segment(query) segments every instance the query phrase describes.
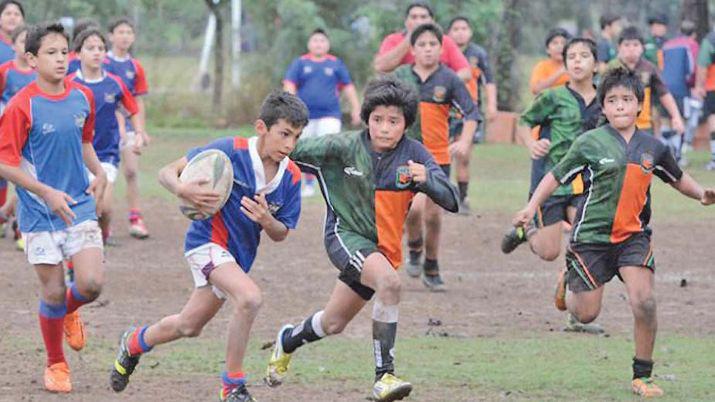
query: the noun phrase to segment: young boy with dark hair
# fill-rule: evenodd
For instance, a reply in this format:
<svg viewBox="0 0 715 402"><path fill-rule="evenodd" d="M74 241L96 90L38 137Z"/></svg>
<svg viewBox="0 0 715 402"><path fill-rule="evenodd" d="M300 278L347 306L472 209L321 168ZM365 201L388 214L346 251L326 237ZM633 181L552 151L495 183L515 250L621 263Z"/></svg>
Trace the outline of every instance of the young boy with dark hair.
<svg viewBox="0 0 715 402"><path fill-rule="evenodd" d="M3 0L0 4L0 65L15 58L16 54L13 48L12 34L16 28L24 24L24 19L25 15L22 3L16 0Z"/></svg>
<svg viewBox="0 0 715 402"><path fill-rule="evenodd" d="M70 370L63 354L63 332L72 349L79 350L85 346L84 329L77 308L99 297L103 282L103 256L101 234L96 221L96 199L101 199L106 183L106 176L92 146L95 114L92 91L66 78L68 38L61 24L43 24L29 28L26 47L29 64L38 72L37 80L20 91L11 99L0 120L0 175L16 185L19 200L18 219L25 243L28 261L34 266L40 282L40 325L47 353L47 365L44 376L44 387L51 392L71 392ZM62 265L64 259L72 260L75 271L75 282L66 290ZM87 169L96 177L89 181Z"/></svg>
<svg viewBox="0 0 715 402"><path fill-rule="evenodd" d="M599 74L604 73L607 67L607 63L616 57L615 43L619 35L622 28L623 16L613 13L605 13L599 19L600 33L597 39L597 50L598 70Z"/></svg>
<svg viewBox="0 0 715 402"><path fill-rule="evenodd" d="M566 269L559 278L555 303L564 305L581 322L587 323L594 320L600 312L605 283L617 275L624 283L635 322L634 329L635 355L633 362L632 391L644 397L660 396L664 392L652 381L653 353L657 325L654 280L655 267L650 238L652 232L648 226L650 217L650 185L654 174L683 194L706 205L715 204L715 189L704 189L687 174L682 172L667 147L651 135L637 128L636 119L644 98L644 90L639 76L621 67L607 72L600 85L597 97L609 124L585 133L576 139L566 155L542 180L526 207L516 214L513 221L514 226L524 227L532 221L537 210L560 185L566 184L580 174L584 174L586 198L579 206L566 259Z"/></svg>
<svg viewBox="0 0 715 402"><path fill-rule="evenodd" d="M128 18L122 17L112 21L109 26L109 40L112 45L111 49L107 54L104 66L105 70L118 76L123 80L129 91L135 98L139 110L137 114L139 120L142 124L142 128L146 128L146 117L143 96L148 93L148 86L144 70L140 62L129 53L135 39L134 25ZM149 234L143 219L140 208L138 176L139 170L139 159L135 148L147 145L150 139L147 133L132 125L127 122L124 115L120 115L119 120L120 130L125 130L124 141L120 144L121 150L122 168L127 186L126 190L129 209L129 232L131 236L141 240L147 238Z"/></svg>
<svg viewBox="0 0 715 402"><path fill-rule="evenodd" d="M71 42L73 48L69 54L68 74L71 74L80 69L80 61L77 53L74 49L74 45L75 45L80 34L85 30L92 28L99 29L100 27L99 23L95 20L90 18L82 18L77 21L73 28Z"/></svg>
<svg viewBox="0 0 715 402"><path fill-rule="evenodd" d="M118 175L118 167L120 160L119 146L121 133L117 121L117 114L120 103L130 118L133 124L139 131L143 131L143 123L137 116L138 110L135 100L120 78L103 70L103 61L106 55L106 39L99 29L90 27L78 35L74 44L74 49L81 63L80 68L69 76L75 81L90 89L94 94L96 112L95 133L93 143L95 150L108 179L108 183L101 199L97 200L100 213L99 222L105 244L110 234L110 223L112 215L113 193L113 187ZM135 146L134 152L139 152L139 147Z"/></svg>
<svg viewBox="0 0 715 402"><path fill-rule="evenodd" d="M454 153L459 158L465 158L471 148L473 136L481 117L464 83L450 70L439 63L443 36L440 28L433 24L422 24L414 30L410 39L415 63L399 67L395 72L396 77L415 87L419 95L419 116L416 124L409 128L408 136L421 142L432 155L447 177L449 177L451 159L450 154ZM423 284L432 291L444 291L444 283L440 275L438 260L438 255L442 216L442 210L436 203L422 195L417 194L407 219L407 234L409 253L407 271L410 276L415 277L421 276ZM464 123L459 137L450 145L449 140L449 116L451 107L455 107L463 117ZM425 258L422 263L423 249Z"/></svg>
<svg viewBox="0 0 715 402"><path fill-rule="evenodd" d="M208 210L220 200L220 195L201 186L206 181L180 182L179 177L189 160L201 152L210 149L220 150L228 155L234 170L234 182L230 197L220 211L206 220L192 222L185 236L185 254L195 282L195 289L180 313L168 316L151 325L128 329L121 337L118 354L110 379L112 388L117 392L124 390L143 353L150 351L153 347L187 337L197 337L202 329L217 313L228 297L235 310L229 321L225 368L221 376L220 400L224 402L245 402L254 401L247 389L243 363L251 327L261 304L261 291L248 274L255 258L262 230L274 241L283 241L296 226L300 212L300 170L288 157L308 120L308 112L304 104L294 95L283 92L274 92L266 98L254 126L257 136L249 138L229 137L218 139L205 146L192 149L186 155L162 168L159 174L160 183L178 197L191 203L201 210Z"/></svg>
<svg viewBox="0 0 715 402"><path fill-rule="evenodd" d="M540 61L535 65L532 71L530 81L530 89L533 95L537 95L542 91L548 88L559 86L565 84L569 79L564 65L563 54L563 49L565 45L571 37L570 33L562 28L555 28L548 31L545 41L545 48L548 58Z"/></svg>
<svg viewBox="0 0 715 402"><path fill-rule="evenodd" d="M377 297L373 307L372 327L375 362L375 381L372 394L377 401L392 401L405 398L411 391L413 385L394 376L394 351L398 320L398 305L400 297L400 279L396 269L401 265L402 253L401 241L404 223L411 201L416 193L424 193L442 207L456 213L458 206L457 191L423 145L404 134L417 118L418 99L413 89L396 78L388 76L368 82L360 115L368 129L301 141L291 155L301 168L317 175L327 206L327 217L325 223L325 244L330 260L341 271L326 308L313 314L297 325L285 325L280 329L267 371L266 382L271 386L280 385L288 369L293 352L304 345L341 332L376 293Z"/></svg>

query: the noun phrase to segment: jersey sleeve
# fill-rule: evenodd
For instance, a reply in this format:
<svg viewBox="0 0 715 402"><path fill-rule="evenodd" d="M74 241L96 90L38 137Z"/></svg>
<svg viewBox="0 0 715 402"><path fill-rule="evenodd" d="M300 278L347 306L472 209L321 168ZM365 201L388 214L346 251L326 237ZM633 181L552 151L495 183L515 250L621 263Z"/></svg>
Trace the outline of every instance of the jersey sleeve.
<svg viewBox="0 0 715 402"><path fill-rule="evenodd" d="M23 107L25 102L21 103L20 99L15 99L9 103L0 120L0 158L0 163L16 167L20 166L22 155L22 150L29 136L30 126L29 104L27 108Z"/></svg>
<svg viewBox="0 0 715 402"><path fill-rule="evenodd" d="M478 61L477 66L481 70L482 74L481 74L486 84L495 83L494 79L493 74L489 60L489 56L485 49L480 47L478 50Z"/></svg>
<svg viewBox="0 0 715 402"><path fill-rule="evenodd" d="M446 53L446 62L447 66L455 72L457 72L461 70L470 68L470 64L462 52L453 40L446 35L444 38L444 47L442 51Z"/></svg>
<svg viewBox="0 0 715 402"><path fill-rule="evenodd" d="M328 163L339 151L340 146L337 142L341 139L342 135L331 135L327 136L302 139L298 141L295 148L289 156L299 166L301 170L314 173L322 166Z"/></svg>
<svg viewBox="0 0 715 402"><path fill-rule="evenodd" d="M671 151L663 144L658 144L657 155L655 162L655 167L653 173L665 183L671 183L679 181L682 177L683 173L673 155Z"/></svg>
<svg viewBox="0 0 715 402"><path fill-rule="evenodd" d="M144 95L148 93L148 85L144 69L140 62L136 59L132 59L133 64L135 68L136 72L134 91L134 95L138 96L140 95Z"/></svg>
<svg viewBox="0 0 715 402"><path fill-rule="evenodd" d="M294 165L296 171L292 171L292 175L297 175L297 180L291 178L290 182L286 181L286 198L284 203L274 216L279 221L289 229L296 229L301 210L301 196L300 191L301 187L300 176L300 172L295 164L291 161L288 169L291 170L290 165Z"/></svg>
<svg viewBox="0 0 715 402"><path fill-rule="evenodd" d="M115 82L119 85L120 89L120 98L122 106L126 109L130 116L138 113L138 106L135 98L128 89L121 79L115 79Z"/></svg>
<svg viewBox="0 0 715 402"><path fill-rule="evenodd" d="M586 168L588 161L585 157L583 149L585 145L585 140L589 137L586 135L582 135L576 139L564 157L552 170L554 177L562 184L568 183L572 180L582 171Z"/></svg>
<svg viewBox="0 0 715 402"><path fill-rule="evenodd" d="M651 88L659 98L670 93L669 89L668 89L663 80L660 73L654 64L650 64L654 67L652 68L651 83Z"/></svg>
<svg viewBox="0 0 715 402"><path fill-rule="evenodd" d="M352 84L352 80L349 71L346 66L342 60L338 59L338 67L336 71L336 75L338 79L338 84L341 89L347 86Z"/></svg>
<svg viewBox="0 0 715 402"><path fill-rule="evenodd" d="M301 58L296 58L290 65L286 72L284 77L284 81L289 81L297 86L299 82L301 67Z"/></svg>
<svg viewBox="0 0 715 402"><path fill-rule="evenodd" d="M201 152L206 151L204 150L214 149L222 151L229 157L233 154L234 146L234 139L231 137L223 137L215 140L209 143L204 146L197 147L191 149L187 152L186 157L189 161Z"/></svg>
<svg viewBox="0 0 715 402"><path fill-rule="evenodd" d="M610 53L611 45L605 40L600 40L597 45L597 61L601 62L606 63L611 60L610 59Z"/></svg>
<svg viewBox="0 0 715 402"><path fill-rule="evenodd" d="M457 212L459 207L457 190L431 155L423 146L415 141L414 143L417 148L417 155L415 162L423 164L426 168L427 180L423 183L416 184L414 189L425 194L437 204L449 212Z"/></svg>
<svg viewBox="0 0 715 402"><path fill-rule="evenodd" d="M85 95L89 104L89 111L88 115L85 120L84 126L82 132L82 143L92 143L93 141L95 126L95 121L96 111L94 97L92 91L86 88L80 90L85 94Z"/></svg>
<svg viewBox="0 0 715 402"><path fill-rule="evenodd" d="M520 124L533 127L545 124L556 110L556 103L553 98L553 92L548 89L538 94L529 107L524 111L520 117Z"/></svg>
<svg viewBox="0 0 715 402"><path fill-rule="evenodd" d="M478 109L473 101L471 96L465 84L456 75L452 77L453 100L465 120L476 121L478 122L482 120Z"/></svg>
<svg viewBox="0 0 715 402"><path fill-rule="evenodd" d="M710 34L702 40L698 53L697 60L697 66L704 68L708 67L712 61L713 45L710 39Z"/></svg>
<svg viewBox="0 0 715 402"><path fill-rule="evenodd" d="M384 54L395 48L400 42L405 39L403 35L393 33L384 38L382 42L378 51L378 55Z"/></svg>
<svg viewBox="0 0 715 402"><path fill-rule="evenodd" d="M538 62L534 67L531 74L529 83L530 87L533 87L537 83L545 78L544 66L543 62Z"/></svg>
<svg viewBox="0 0 715 402"><path fill-rule="evenodd" d="M6 64L0 65L0 96L3 94L7 81L8 68L7 63Z"/></svg>

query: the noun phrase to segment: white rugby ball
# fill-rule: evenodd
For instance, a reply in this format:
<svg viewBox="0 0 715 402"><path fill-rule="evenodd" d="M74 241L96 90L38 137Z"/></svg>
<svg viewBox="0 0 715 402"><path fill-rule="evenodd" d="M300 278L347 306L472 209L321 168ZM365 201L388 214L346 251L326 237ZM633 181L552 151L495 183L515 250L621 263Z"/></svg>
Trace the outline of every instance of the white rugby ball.
<svg viewBox="0 0 715 402"><path fill-rule="evenodd" d="M209 180L201 187L212 190L221 195L221 201L210 211L204 211L200 210L194 205L185 200L181 200L180 210L186 217L192 220L203 220L212 216L222 208L228 199L231 193L233 185L233 169L232 164L229 158L224 152L214 149L210 149L201 152L192 158L184 168L179 178L180 182L190 182L202 179Z"/></svg>

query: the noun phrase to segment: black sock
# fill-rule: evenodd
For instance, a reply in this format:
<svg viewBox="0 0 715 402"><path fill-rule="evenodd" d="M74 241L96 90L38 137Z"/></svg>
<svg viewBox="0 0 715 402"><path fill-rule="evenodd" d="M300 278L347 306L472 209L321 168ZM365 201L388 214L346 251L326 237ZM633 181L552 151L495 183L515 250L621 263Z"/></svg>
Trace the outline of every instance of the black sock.
<svg viewBox="0 0 715 402"><path fill-rule="evenodd" d="M647 378L651 377L654 363L653 361L643 360L633 357L633 379L642 378Z"/></svg>
<svg viewBox="0 0 715 402"><path fill-rule="evenodd" d="M409 259L410 263L415 264L413 265L419 264L421 258L422 252L423 240L421 237L416 240L408 240L407 244L409 253Z"/></svg>
<svg viewBox="0 0 715 402"><path fill-rule="evenodd" d="M394 348L396 336L398 313L397 306L383 306L379 300L376 300L373 309L373 344L374 350L376 382L386 373L394 374Z"/></svg>
<svg viewBox="0 0 715 402"><path fill-rule="evenodd" d="M435 276L439 274L439 270L438 261L435 259L431 259L425 258L423 266L423 268L425 275L431 276Z"/></svg>
<svg viewBox="0 0 715 402"><path fill-rule="evenodd" d="M284 352L291 353L305 344L317 341L326 336L320 323L322 317L323 311L319 311L304 320L304 322L295 327L292 331L284 332L282 340Z"/></svg>
<svg viewBox="0 0 715 402"><path fill-rule="evenodd" d="M469 182L463 182L459 181L458 184L459 198L460 202L463 202L466 198L468 194L468 188Z"/></svg>

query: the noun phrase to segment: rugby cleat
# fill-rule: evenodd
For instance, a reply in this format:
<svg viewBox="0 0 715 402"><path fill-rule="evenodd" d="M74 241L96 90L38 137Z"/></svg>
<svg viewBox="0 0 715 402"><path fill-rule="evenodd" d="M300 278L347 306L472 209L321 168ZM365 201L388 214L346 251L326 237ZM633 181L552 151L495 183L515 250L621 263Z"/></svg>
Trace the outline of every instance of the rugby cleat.
<svg viewBox="0 0 715 402"><path fill-rule="evenodd" d="M409 251L408 254L407 263L405 267L407 274L411 277L416 278L420 276L423 272L422 261L422 253L417 253Z"/></svg>
<svg viewBox="0 0 715 402"><path fill-rule="evenodd" d="M633 393L642 397L647 397L645 398L663 396L664 392L659 386L655 384L651 378L647 377L643 377L632 380L632 387Z"/></svg>
<svg viewBox="0 0 715 402"><path fill-rule="evenodd" d="M579 322L573 314L569 313L567 316L567 322L564 328L564 332L571 332L591 334L595 335L599 335L605 333L604 328L600 324L592 323L583 323Z"/></svg>
<svg viewBox="0 0 715 402"><path fill-rule="evenodd" d="M559 273L556 289L555 292L554 301L555 307L560 311L567 311L566 298L566 276L567 270L564 270Z"/></svg>
<svg viewBox="0 0 715 402"><path fill-rule="evenodd" d="M444 283L439 273L431 275L428 275L423 272L421 276L422 283L432 292L445 292L446 290Z"/></svg>
<svg viewBox="0 0 715 402"><path fill-rule="evenodd" d="M79 351L83 349L86 343L85 327L77 309L73 312L65 315L64 322L64 334L67 344L76 351Z"/></svg>
<svg viewBox="0 0 715 402"><path fill-rule="evenodd" d="M139 239L145 239L149 237L149 233L143 220L144 219L139 217L130 221L129 234L133 237Z"/></svg>
<svg viewBox="0 0 715 402"><path fill-rule="evenodd" d="M408 382L402 380L390 373L386 373L374 384L373 391L373 396L375 401L382 402L387 402L401 400L409 395L412 390L412 385Z"/></svg>
<svg viewBox="0 0 715 402"><path fill-rule="evenodd" d="M288 371L291 359L291 354L284 352L282 343L283 335L288 331L293 331L294 326L289 324L288 325L284 325L278 333L272 353L268 364L266 376L263 381L270 387L275 387L281 385L284 377L287 372Z"/></svg>
<svg viewBox="0 0 715 402"><path fill-rule="evenodd" d="M110 375L110 382L112 389L116 392L120 392L124 390L128 384L130 375L132 374L139 362L140 355L132 356L129 353L128 344L129 338L135 330L134 326L130 328L122 334L119 344L119 350Z"/></svg>
<svg viewBox="0 0 715 402"><path fill-rule="evenodd" d="M515 250L518 246L527 241L525 228L521 227L517 227L515 228L511 228L504 236L501 243L501 249L503 253L508 254Z"/></svg>
<svg viewBox="0 0 715 402"><path fill-rule="evenodd" d="M67 393L71 392L72 388L70 377L70 371L66 362L59 362L45 368L44 377L44 383L45 389L51 392L62 393Z"/></svg>
<svg viewBox="0 0 715 402"><path fill-rule="evenodd" d="M471 215L472 213L471 207L467 199L465 199L459 202L459 208L457 213L458 215L467 216Z"/></svg>
<svg viewBox="0 0 715 402"><path fill-rule="evenodd" d="M250 394L244 384L243 384L231 390L228 394L224 396L223 391L224 389L220 390L219 399L220 402L257 402Z"/></svg>

